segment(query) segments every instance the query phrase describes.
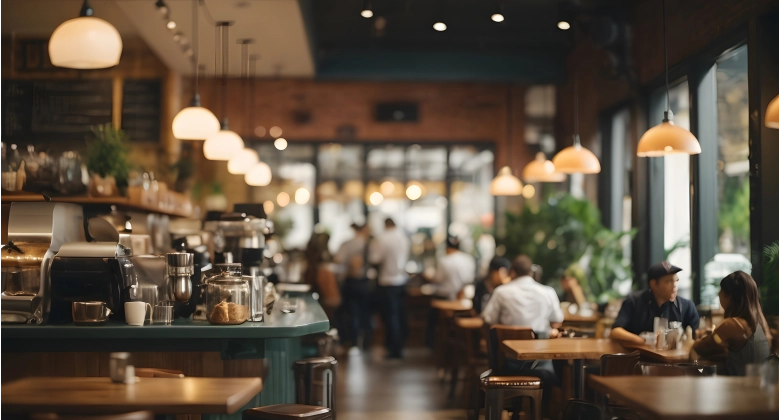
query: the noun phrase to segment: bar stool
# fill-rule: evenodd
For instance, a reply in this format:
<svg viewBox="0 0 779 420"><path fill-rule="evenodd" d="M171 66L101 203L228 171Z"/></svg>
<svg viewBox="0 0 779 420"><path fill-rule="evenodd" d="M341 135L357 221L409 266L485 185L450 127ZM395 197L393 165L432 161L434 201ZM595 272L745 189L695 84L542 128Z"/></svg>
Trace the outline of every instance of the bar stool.
<svg viewBox="0 0 779 420"><path fill-rule="evenodd" d="M242 420L292 420L296 419L315 420L333 420L333 415L331 409L324 407L295 404L279 404L250 409L243 411Z"/></svg>
<svg viewBox="0 0 779 420"><path fill-rule="evenodd" d="M530 398L533 411L533 419L541 420L542 408L542 385L540 377L524 376L502 375L506 370L505 365L505 355L500 349L500 343L506 340L530 340L535 339L535 334L531 328L525 327L514 327L502 325L494 325L488 329L488 352L489 364L491 369L480 376L480 389L485 392L486 420L500 420L504 401L510 399L525 397ZM478 419L480 410L476 407L474 419ZM514 412L514 419L519 413Z"/></svg>

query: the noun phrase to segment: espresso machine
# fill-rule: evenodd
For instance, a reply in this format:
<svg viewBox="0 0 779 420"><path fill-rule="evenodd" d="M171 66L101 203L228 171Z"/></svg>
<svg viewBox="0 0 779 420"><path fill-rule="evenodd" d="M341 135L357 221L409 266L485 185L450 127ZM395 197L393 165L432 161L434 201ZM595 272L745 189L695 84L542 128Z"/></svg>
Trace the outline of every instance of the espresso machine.
<svg viewBox="0 0 779 420"><path fill-rule="evenodd" d="M133 251L117 242L71 242L63 245L54 258L50 268L51 290L51 304L50 323L64 323L72 321L71 308L73 302L94 301L104 301L114 317L123 319L125 302L138 299L140 290L134 265L130 258Z"/></svg>
<svg viewBox="0 0 779 420"><path fill-rule="evenodd" d="M49 269L55 255L65 243L85 241L83 208L78 205L62 203L32 203L14 202L10 207L7 228L9 242L3 245L2 254L2 277L1 314L3 323L17 323L40 324L48 321L50 306L50 284Z"/></svg>

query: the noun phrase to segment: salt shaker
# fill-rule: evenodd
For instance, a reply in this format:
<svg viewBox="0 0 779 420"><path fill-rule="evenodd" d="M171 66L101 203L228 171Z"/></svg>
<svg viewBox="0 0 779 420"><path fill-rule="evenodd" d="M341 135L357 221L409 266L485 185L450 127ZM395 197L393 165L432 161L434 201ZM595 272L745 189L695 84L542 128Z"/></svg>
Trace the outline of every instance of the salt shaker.
<svg viewBox="0 0 779 420"><path fill-rule="evenodd" d="M110 377L113 382L130 384L135 382L135 372L134 367L132 364L132 357L130 353L126 352L114 352L110 354Z"/></svg>

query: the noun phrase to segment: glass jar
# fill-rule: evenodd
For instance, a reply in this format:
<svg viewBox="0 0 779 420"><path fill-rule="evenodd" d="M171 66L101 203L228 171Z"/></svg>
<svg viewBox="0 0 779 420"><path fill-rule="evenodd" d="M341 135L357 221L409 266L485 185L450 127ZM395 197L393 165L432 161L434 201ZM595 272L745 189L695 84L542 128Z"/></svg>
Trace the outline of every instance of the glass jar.
<svg viewBox="0 0 779 420"><path fill-rule="evenodd" d="M250 289L249 282L240 276L235 276L229 273L221 273L207 279L205 284L206 290L206 312L208 321L212 324L223 325L234 325L243 323L248 319L250 312Z"/></svg>

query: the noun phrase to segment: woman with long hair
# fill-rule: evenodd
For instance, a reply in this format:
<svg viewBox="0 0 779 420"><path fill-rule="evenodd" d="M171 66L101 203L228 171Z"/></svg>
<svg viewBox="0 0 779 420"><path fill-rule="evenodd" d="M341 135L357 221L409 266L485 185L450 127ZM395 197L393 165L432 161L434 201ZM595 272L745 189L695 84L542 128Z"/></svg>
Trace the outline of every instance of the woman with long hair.
<svg viewBox="0 0 779 420"><path fill-rule="evenodd" d="M724 356L725 362L723 367L717 372L724 375L745 376L747 364L764 362L770 353L770 334L760 305L758 288L754 280L750 275L738 270L722 279L720 286L719 299L724 312L724 321L712 334L695 342L692 350L703 359L720 359Z"/></svg>

